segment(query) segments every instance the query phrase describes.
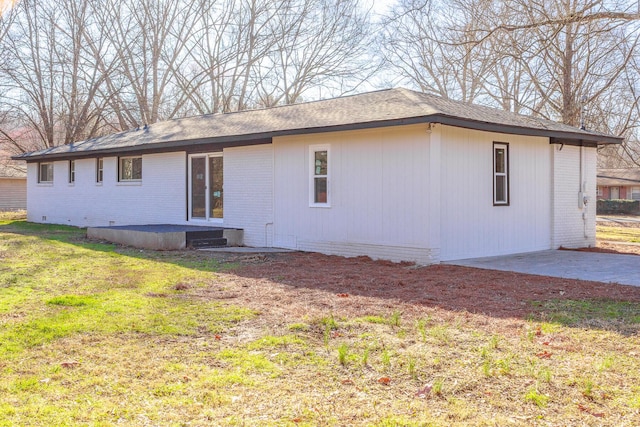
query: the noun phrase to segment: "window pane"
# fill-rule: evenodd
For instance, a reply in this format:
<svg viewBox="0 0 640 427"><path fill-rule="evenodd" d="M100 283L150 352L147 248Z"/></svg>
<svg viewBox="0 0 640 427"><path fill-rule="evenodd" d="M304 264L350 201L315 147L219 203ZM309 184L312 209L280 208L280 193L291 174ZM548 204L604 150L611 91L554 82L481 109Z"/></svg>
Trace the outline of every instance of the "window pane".
<svg viewBox="0 0 640 427"><path fill-rule="evenodd" d="M192 190L191 199L192 206L191 213L193 218L205 218L206 208L206 178L205 174L206 168L206 160L203 156L198 158L192 158L191 163L191 192Z"/></svg>
<svg viewBox="0 0 640 427"><path fill-rule="evenodd" d="M136 158L125 158L120 160L120 178L123 180L142 180L142 159L139 157Z"/></svg>
<svg viewBox="0 0 640 427"><path fill-rule="evenodd" d="M209 157L210 203L210 218L223 218L223 157Z"/></svg>
<svg viewBox="0 0 640 427"><path fill-rule="evenodd" d="M315 160L314 164L315 166L314 175L327 175L327 151L315 151Z"/></svg>
<svg viewBox="0 0 640 427"><path fill-rule="evenodd" d="M506 172L505 165L505 149L503 148L495 148L495 172L498 173L504 173Z"/></svg>
<svg viewBox="0 0 640 427"><path fill-rule="evenodd" d="M97 159L97 170L96 181L98 182L102 182L103 180L103 159L99 158L101 159Z"/></svg>
<svg viewBox="0 0 640 427"><path fill-rule="evenodd" d="M496 176L495 179L495 202L501 202L505 203L507 199L506 196L506 177L504 176Z"/></svg>
<svg viewBox="0 0 640 427"><path fill-rule="evenodd" d="M137 180L143 179L142 178L142 158L133 158L132 161L132 179Z"/></svg>
<svg viewBox="0 0 640 427"><path fill-rule="evenodd" d="M39 175L39 181L42 182L52 182L53 180L53 164L51 163L42 163L40 164Z"/></svg>
<svg viewBox="0 0 640 427"><path fill-rule="evenodd" d="M314 203L327 203L327 178L315 178L314 181L315 186L314 199Z"/></svg>

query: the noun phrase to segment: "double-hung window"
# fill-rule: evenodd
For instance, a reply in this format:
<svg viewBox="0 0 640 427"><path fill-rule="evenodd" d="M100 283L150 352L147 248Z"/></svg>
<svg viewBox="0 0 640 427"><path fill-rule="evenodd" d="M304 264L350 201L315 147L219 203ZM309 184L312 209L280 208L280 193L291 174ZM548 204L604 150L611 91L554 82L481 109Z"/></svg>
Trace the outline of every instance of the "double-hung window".
<svg viewBox="0 0 640 427"><path fill-rule="evenodd" d="M139 157L123 157L119 158L119 181L123 182L132 181L142 181L142 157L138 156Z"/></svg>
<svg viewBox="0 0 640 427"><path fill-rule="evenodd" d="M53 162L42 162L38 164L38 183L53 183Z"/></svg>
<svg viewBox="0 0 640 427"><path fill-rule="evenodd" d="M640 200L640 186L633 186L635 187L631 187L628 192L628 198L634 200Z"/></svg>
<svg viewBox="0 0 640 427"><path fill-rule="evenodd" d="M96 161L96 183L102 183L103 181L103 158L97 158Z"/></svg>
<svg viewBox="0 0 640 427"><path fill-rule="evenodd" d="M310 206L319 206L328 207L330 204L330 166L329 145L309 146L310 168L310 179L309 184L310 202Z"/></svg>
<svg viewBox="0 0 640 427"><path fill-rule="evenodd" d="M507 143L502 143L494 142L493 147L493 202L494 206L509 206L509 147Z"/></svg>
<svg viewBox="0 0 640 427"><path fill-rule="evenodd" d="M76 183L75 182L75 162L74 160L70 160L69 163L69 173L68 180L70 184Z"/></svg>

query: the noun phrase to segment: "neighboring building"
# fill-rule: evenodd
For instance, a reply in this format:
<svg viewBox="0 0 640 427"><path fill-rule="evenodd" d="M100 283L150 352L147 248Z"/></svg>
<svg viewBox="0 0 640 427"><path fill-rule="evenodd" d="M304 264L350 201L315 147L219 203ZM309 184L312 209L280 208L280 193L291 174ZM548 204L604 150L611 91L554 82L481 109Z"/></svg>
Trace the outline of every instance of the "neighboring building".
<svg viewBox="0 0 640 427"><path fill-rule="evenodd" d="M25 210L27 206L27 184L26 171L21 162L3 162L0 162L0 211L8 211Z"/></svg>
<svg viewBox="0 0 640 427"><path fill-rule="evenodd" d="M36 222L94 226L146 224L211 224L244 229L244 245L277 247L349 256L363 255L397 261L415 261L423 264L466 258L595 245L596 145L622 142L620 138L588 131L553 122L448 100L403 89L392 89L327 100L244 112L210 115L161 122L134 130L19 156L28 163L28 220Z"/></svg>
<svg viewBox="0 0 640 427"><path fill-rule="evenodd" d="M632 200L640 200L640 168L630 168L608 169L603 169L597 170L597 198L605 200L625 199Z"/></svg>

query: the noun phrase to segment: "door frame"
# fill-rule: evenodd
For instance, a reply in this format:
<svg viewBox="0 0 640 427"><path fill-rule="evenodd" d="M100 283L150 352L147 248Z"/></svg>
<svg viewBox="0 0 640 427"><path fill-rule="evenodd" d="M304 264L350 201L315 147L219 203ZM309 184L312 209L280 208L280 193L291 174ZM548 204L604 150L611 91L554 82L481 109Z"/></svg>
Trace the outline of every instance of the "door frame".
<svg viewBox="0 0 640 427"><path fill-rule="evenodd" d="M219 152L188 154L187 180L187 218L189 222L201 222L221 224L224 222L224 212L223 214L223 218L210 218L210 211L211 199L209 190L211 183L210 184L209 158L214 157L218 157L223 158L223 152ZM205 216L204 218L192 216L192 160L195 158L205 158ZM224 191L223 193L223 204L224 202Z"/></svg>

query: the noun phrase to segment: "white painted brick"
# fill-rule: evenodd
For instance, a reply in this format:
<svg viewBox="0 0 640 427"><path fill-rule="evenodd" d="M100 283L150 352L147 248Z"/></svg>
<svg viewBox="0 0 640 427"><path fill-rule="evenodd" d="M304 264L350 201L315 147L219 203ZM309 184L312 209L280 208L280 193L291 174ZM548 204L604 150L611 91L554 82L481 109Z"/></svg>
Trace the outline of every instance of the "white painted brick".
<svg viewBox="0 0 640 427"><path fill-rule="evenodd" d="M229 148L224 150L224 227L244 228L244 245L256 247L272 247L273 213L273 148L271 144Z"/></svg>
<svg viewBox="0 0 640 427"><path fill-rule="evenodd" d="M552 203L553 221L552 244L553 248L566 247L571 248L595 246L596 242L595 234L596 198L596 148L582 148L583 181L586 185L587 194L590 200L585 210L579 208L580 176L580 161L581 147L555 145L551 152L553 168L553 198ZM583 210L586 215L583 219Z"/></svg>
<svg viewBox="0 0 640 427"><path fill-rule="evenodd" d="M75 160L76 179L74 185L68 182L68 161L54 161L54 181L52 185L37 183L37 163L28 163L28 202L27 213L29 221L63 224L83 227L92 226L120 225L169 223L178 224L186 222L186 156L183 152L143 155L142 183L118 183L117 178L117 157L105 157L103 166L104 174L103 184L96 183L96 158Z"/></svg>

